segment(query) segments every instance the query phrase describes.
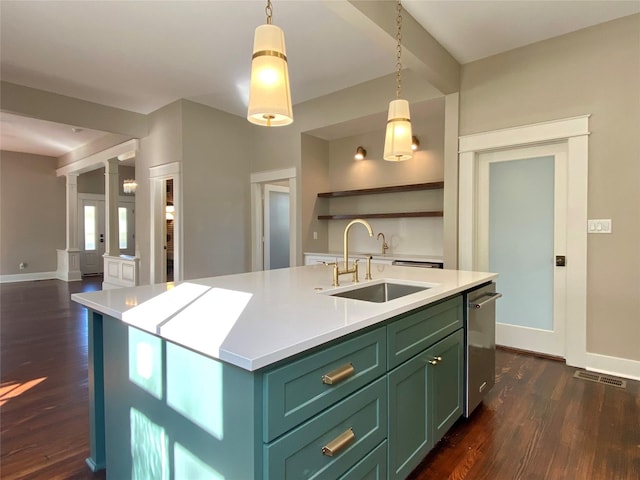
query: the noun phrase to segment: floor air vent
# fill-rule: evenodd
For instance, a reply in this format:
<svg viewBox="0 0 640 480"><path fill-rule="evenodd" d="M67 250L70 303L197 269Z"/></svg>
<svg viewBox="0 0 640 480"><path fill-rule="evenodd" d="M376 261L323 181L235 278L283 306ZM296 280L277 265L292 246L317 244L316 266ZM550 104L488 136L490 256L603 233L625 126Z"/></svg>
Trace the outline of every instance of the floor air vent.
<svg viewBox="0 0 640 480"><path fill-rule="evenodd" d="M581 370L579 370L574 373L574 378L577 378L603 384L615 386L621 388L626 389L626 381L616 378L592 372Z"/></svg>

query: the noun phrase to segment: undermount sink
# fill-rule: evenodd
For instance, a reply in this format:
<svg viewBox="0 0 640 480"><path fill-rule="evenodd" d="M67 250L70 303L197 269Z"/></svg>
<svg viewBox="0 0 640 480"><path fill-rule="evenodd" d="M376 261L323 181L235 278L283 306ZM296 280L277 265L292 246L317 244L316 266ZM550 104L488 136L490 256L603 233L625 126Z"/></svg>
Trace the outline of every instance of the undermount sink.
<svg viewBox="0 0 640 480"><path fill-rule="evenodd" d="M330 294L331 296L340 297L371 302L382 303L409 295L415 293L426 290L431 287L388 282L373 284L336 293Z"/></svg>

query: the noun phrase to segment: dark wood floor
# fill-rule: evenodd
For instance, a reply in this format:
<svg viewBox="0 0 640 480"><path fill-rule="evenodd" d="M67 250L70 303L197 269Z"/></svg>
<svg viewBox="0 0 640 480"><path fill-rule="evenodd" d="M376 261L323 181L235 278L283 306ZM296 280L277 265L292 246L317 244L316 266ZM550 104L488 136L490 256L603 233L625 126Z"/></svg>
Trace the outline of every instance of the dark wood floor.
<svg viewBox="0 0 640 480"><path fill-rule="evenodd" d="M497 384L470 420L460 420L411 476L411 480L510 480L514 479L575 480L640 480L640 382L629 381L626 390L572 378L574 370L560 362L507 351L497 351ZM4 480L105 479L104 473L93 474L83 462L88 455L87 344L85 309L69 300L70 293L99 289L101 278L78 282L44 281L0 285L0 359L1 365L0 410L0 477Z"/></svg>

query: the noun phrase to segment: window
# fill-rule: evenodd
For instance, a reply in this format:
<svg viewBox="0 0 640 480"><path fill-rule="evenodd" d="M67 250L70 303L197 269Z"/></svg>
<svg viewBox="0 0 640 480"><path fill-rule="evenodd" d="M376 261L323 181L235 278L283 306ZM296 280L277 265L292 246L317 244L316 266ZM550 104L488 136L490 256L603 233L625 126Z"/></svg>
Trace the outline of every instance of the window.
<svg viewBox="0 0 640 480"><path fill-rule="evenodd" d="M86 205L84 207L84 250L96 250L96 206Z"/></svg>
<svg viewBox="0 0 640 480"><path fill-rule="evenodd" d="M127 207L118 207L119 231L119 249L127 249L127 232L128 234L127 225Z"/></svg>

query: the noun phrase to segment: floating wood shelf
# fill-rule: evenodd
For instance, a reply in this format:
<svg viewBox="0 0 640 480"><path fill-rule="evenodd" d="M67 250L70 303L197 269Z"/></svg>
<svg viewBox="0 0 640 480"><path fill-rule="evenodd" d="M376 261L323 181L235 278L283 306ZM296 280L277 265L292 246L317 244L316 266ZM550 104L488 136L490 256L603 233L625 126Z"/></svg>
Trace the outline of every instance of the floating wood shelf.
<svg viewBox="0 0 640 480"><path fill-rule="evenodd" d="M319 220L341 220L361 218L365 219L368 218L376 218L380 219L387 218L408 218L431 217L443 217L443 211L424 211L422 212L410 212L388 213L350 214L322 215L317 216Z"/></svg>
<svg viewBox="0 0 640 480"><path fill-rule="evenodd" d="M414 184L382 187L330 192L318 193L317 197L324 198L333 198L363 195L384 194L388 193L405 192L437 189L441 189L445 185L442 180L437 182L433 182ZM374 213L350 214L322 215L317 216L319 220L343 220L361 218L376 218L380 219L389 218L409 218L432 217L443 217L443 211L423 211L421 212Z"/></svg>
<svg viewBox="0 0 640 480"><path fill-rule="evenodd" d="M318 193L317 197L324 198L331 198L352 196L361 195L381 194L390 193L437 189L443 188L445 182L441 181L436 182L432 182L416 184L393 186L362 189L328 192Z"/></svg>

